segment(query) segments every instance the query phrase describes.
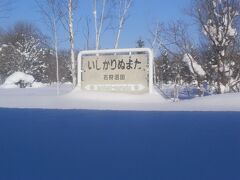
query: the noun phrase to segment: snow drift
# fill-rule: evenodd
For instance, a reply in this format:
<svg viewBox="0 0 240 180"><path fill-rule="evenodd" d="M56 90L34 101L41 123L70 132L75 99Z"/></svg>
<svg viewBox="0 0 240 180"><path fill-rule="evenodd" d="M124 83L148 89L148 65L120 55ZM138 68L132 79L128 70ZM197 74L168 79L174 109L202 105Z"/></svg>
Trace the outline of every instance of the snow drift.
<svg viewBox="0 0 240 180"><path fill-rule="evenodd" d="M78 109L101 110L116 110L139 111L240 111L240 93L231 94L217 95L196 98L195 99L187 100L177 102L173 102L164 98L161 94L156 92L153 94L135 95L111 93L105 93L82 91L78 88L71 91L71 86L67 85L62 85L60 88L61 96L56 95L56 86L50 86L36 89L32 88L18 89L8 89L0 88L0 107L5 108L27 108L50 109Z"/></svg>

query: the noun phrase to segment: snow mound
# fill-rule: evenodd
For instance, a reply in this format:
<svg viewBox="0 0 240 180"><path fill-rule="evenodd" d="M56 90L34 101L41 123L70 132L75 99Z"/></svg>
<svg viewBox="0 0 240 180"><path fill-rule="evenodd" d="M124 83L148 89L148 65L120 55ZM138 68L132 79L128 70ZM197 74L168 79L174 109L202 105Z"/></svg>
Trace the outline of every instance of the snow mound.
<svg viewBox="0 0 240 180"><path fill-rule="evenodd" d="M34 81L34 77L30 75L26 74L22 72L16 72L14 73L7 78L4 83L1 87L4 88L16 88L20 87L20 84L23 83L27 86L32 84Z"/></svg>

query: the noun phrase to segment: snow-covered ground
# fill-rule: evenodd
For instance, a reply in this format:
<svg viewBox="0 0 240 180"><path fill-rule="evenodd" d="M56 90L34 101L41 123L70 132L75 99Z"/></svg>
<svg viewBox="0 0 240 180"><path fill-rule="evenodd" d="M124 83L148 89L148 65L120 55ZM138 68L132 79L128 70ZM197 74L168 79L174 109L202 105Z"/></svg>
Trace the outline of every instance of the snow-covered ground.
<svg viewBox="0 0 240 180"><path fill-rule="evenodd" d="M10 89L0 88L0 107L5 108L29 108L52 109L85 109L108 110L116 110L151 111L240 111L240 93L232 94L216 95L204 97L198 97L193 99L174 102L165 98L156 92L151 95L146 94L144 95L133 95L110 93L106 93L86 92L82 91L77 88L73 90L70 84L64 84L60 86L60 96L56 96L56 86L54 85L44 87L40 88L24 88L26 89L14 88Z"/></svg>

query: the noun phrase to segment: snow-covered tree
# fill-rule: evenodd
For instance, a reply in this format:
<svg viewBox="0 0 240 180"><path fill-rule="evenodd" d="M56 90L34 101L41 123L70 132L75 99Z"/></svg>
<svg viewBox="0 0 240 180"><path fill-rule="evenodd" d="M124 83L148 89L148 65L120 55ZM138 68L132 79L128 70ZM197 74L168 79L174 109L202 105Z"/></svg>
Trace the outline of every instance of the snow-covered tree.
<svg viewBox="0 0 240 180"><path fill-rule="evenodd" d="M17 71L18 71L18 67L16 61L16 57L17 59L19 54L16 50L15 52L15 47L10 45L5 41L6 43L1 44L0 49L0 71L1 81L3 82L8 76Z"/></svg>
<svg viewBox="0 0 240 180"><path fill-rule="evenodd" d="M185 62L191 72L192 73L198 76L205 76L206 74L205 70L203 70L202 66L197 63L193 58L191 54L184 54L183 58L183 62Z"/></svg>
<svg viewBox="0 0 240 180"><path fill-rule="evenodd" d="M166 51L162 53L161 54L159 57L155 59L155 63L156 83L157 83L161 85L161 83L165 83L166 85L169 81L173 81L173 70L172 72L170 61L169 55Z"/></svg>
<svg viewBox="0 0 240 180"><path fill-rule="evenodd" d="M2 54L1 53L2 49L3 51L2 47L4 46L3 41L3 30L1 26L1 20L4 19L8 18L11 7L11 1L9 0L1 0L0 3L0 56L4 55ZM6 71L2 69L0 71L0 83L1 83L4 77L4 76L1 71ZM0 62L0 64L2 68L3 66L1 64L3 64L3 62ZM5 61L7 60L3 60L1 61Z"/></svg>
<svg viewBox="0 0 240 180"><path fill-rule="evenodd" d="M18 71L33 75L37 81L46 81L47 77L46 72L46 58L47 52L46 39L32 24L22 23L17 23L13 29L8 31L4 38L4 44L1 45L1 51L2 51L0 59L1 59L1 62L5 62L4 66L5 67L1 69L6 69L6 72L4 73L6 76L14 72Z"/></svg>
<svg viewBox="0 0 240 180"><path fill-rule="evenodd" d="M184 62L189 69L192 75L194 80L197 80L198 84L199 86L201 82L201 81L205 79L206 73L202 66L203 65L201 65L195 60L191 54L187 53L185 54L184 55L182 61Z"/></svg>
<svg viewBox="0 0 240 180"><path fill-rule="evenodd" d="M237 35L237 30L235 24L239 15L239 0L198 0L195 5L195 9L194 9L196 13L193 13L194 17L196 18L200 25L204 34L207 38L210 43L211 49L213 52L213 57L209 60L209 64L212 72L214 72L212 79L214 79L217 91L217 93L223 93L233 80L232 73L232 69L231 67L233 62L228 57L227 53L229 48L232 44Z"/></svg>
<svg viewBox="0 0 240 180"><path fill-rule="evenodd" d="M139 48L143 48L145 45L144 39L143 41L141 37L137 40L136 45L136 47Z"/></svg>
<svg viewBox="0 0 240 180"><path fill-rule="evenodd" d="M168 74L170 78L160 77L159 79L165 81L171 79L171 81L179 83L179 82L183 82L187 81L188 82L194 78L194 74L189 71L190 70L188 64L182 61L185 54L193 54L189 60L195 59L196 53L196 48L188 33L187 29L187 25L181 21L176 21L165 25L158 22L155 27L150 31L152 36L150 43L153 48L157 51L163 52L168 55L167 57L172 61L168 63L164 62L161 62L166 65L161 65L160 70L163 77L169 72L169 65L172 72Z"/></svg>
<svg viewBox="0 0 240 180"><path fill-rule="evenodd" d="M72 64L70 60L69 53L69 51L67 51L61 50L59 53L59 68L60 72L59 76L60 78L60 82L71 82L72 80Z"/></svg>

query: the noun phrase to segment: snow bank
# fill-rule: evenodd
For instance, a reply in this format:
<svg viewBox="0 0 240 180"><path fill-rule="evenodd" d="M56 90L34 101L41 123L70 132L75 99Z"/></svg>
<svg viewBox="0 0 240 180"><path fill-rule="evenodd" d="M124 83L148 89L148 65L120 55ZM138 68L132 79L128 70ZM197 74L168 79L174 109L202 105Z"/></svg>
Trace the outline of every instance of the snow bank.
<svg viewBox="0 0 240 180"><path fill-rule="evenodd" d="M164 102L167 100L161 96L156 90L151 94L145 93L147 94L136 94L138 95L132 94L115 93L105 92L87 91L83 91L81 90L77 87L71 92L65 95L64 94L64 98L73 99L78 99L99 102L111 102L118 103L123 102L127 103L132 102L140 103L149 102Z"/></svg>
<svg viewBox="0 0 240 180"><path fill-rule="evenodd" d="M8 90L0 89L0 107L11 108L29 108L52 109L87 109L110 110L151 110L153 107L158 108L159 105L168 101L157 93L150 94L138 95L112 93L94 92L82 91L78 88L76 88L72 91L61 96L56 96L56 89L50 86L45 88L35 89L31 88L23 89L13 89L12 93ZM62 85L60 90L61 92L65 91L66 92L71 90L71 87L66 85ZM63 90L67 87L67 91ZM41 94L41 89L44 94ZM49 88L49 95L47 92Z"/></svg>
<svg viewBox="0 0 240 180"><path fill-rule="evenodd" d="M22 81L26 84L30 84L31 85L34 81L34 77L30 75L26 74L22 72L16 72L14 73L7 78L4 83L1 87L4 88L17 88L19 87L18 83L21 81Z"/></svg>
<svg viewBox="0 0 240 180"><path fill-rule="evenodd" d="M15 89L0 89L0 107L9 108L29 108L52 109L79 109L102 110L109 110L154 111L240 111L240 93L232 94L215 95L211 96L203 97L199 97L194 99L175 102L170 101L165 99L159 94L130 95L126 94L106 93L92 92L82 91L78 88L74 89L71 93L71 86L61 85L60 92L65 95L56 96L56 91L55 86L48 86L43 88L33 89L35 88Z"/></svg>
<svg viewBox="0 0 240 180"><path fill-rule="evenodd" d="M207 82L203 82L203 84L200 88L196 83L190 84L183 84L181 85L177 84L176 88L174 83L164 84L161 85L161 91L165 96L165 97L174 99L174 93L176 90L177 87L178 97L181 100L190 99L201 96L208 96L212 94L214 94L215 91L212 86L209 86ZM160 86L159 87L160 89Z"/></svg>

